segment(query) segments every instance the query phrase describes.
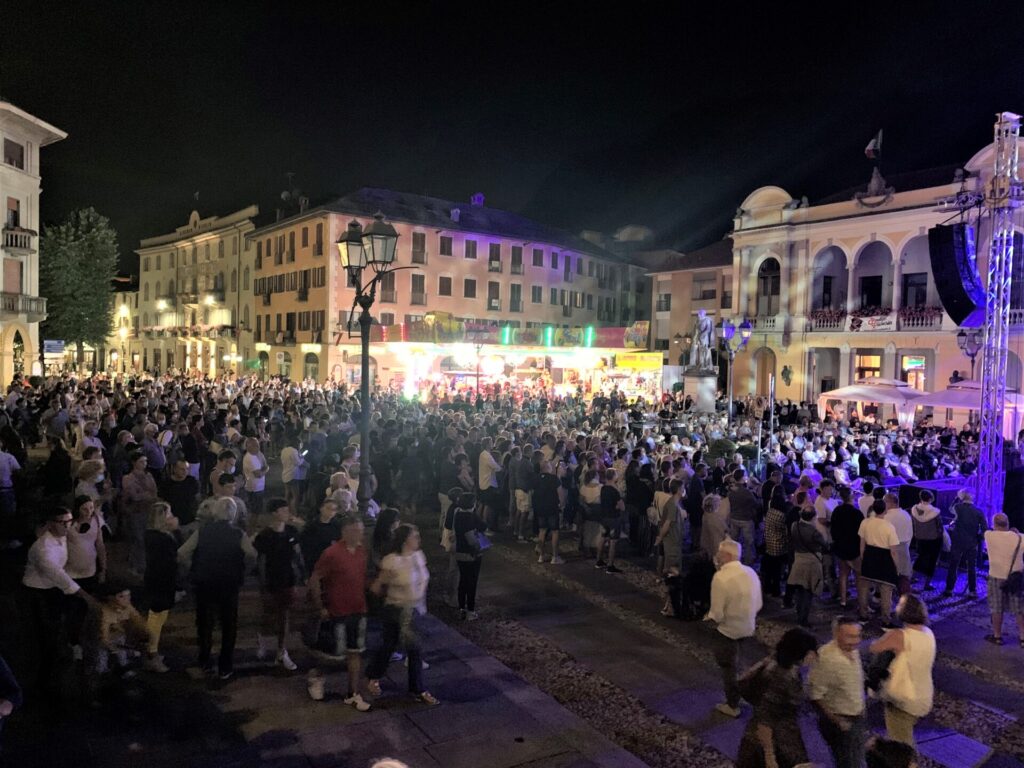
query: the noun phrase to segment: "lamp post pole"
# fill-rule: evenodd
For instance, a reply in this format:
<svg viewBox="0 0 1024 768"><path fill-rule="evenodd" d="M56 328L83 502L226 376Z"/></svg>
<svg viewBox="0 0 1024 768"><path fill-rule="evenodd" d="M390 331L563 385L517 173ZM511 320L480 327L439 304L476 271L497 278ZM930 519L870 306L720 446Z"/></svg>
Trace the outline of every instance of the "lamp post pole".
<svg viewBox="0 0 1024 768"><path fill-rule="evenodd" d="M365 228L356 220L351 221L337 242L341 263L351 277L356 290L355 303L361 309L358 320L361 352L360 409L360 446L359 450L360 472L357 491L357 502L360 516L365 519L371 497L370 466L370 417L371 413L369 353L372 318L370 310L374 302L377 284L388 273L409 267L393 267L398 236L393 226L384 222L384 215L379 212L374 215L374 221ZM369 266L375 274L369 281L363 282L364 269Z"/></svg>
<svg viewBox="0 0 1024 768"><path fill-rule="evenodd" d="M733 415L733 370L736 353L748 343L752 332L752 325L746 318L739 324L740 336L739 343L734 347L732 343L737 328L730 320L723 318L720 324L721 341L727 356L729 366L727 376L728 401L727 422L727 428L731 426Z"/></svg>

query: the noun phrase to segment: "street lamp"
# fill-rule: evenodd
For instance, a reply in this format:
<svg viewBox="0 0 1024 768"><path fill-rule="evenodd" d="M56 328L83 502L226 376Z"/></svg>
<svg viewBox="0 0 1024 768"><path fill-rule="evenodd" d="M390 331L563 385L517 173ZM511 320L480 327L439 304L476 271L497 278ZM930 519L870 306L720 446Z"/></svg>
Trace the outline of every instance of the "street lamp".
<svg viewBox="0 0 1024 768"><path fill-rule="evenodd" d="M983 332L978 329L973 329L969 332L961 327L956 336L958 346L962 353L969 357L971 364L971 379L974 380L975 370L975 359L982 349L983 341Z"/></svg>
<svg viewBox="0 0 1024 768"><path fill-rule="evenodd" d="M733 365L736 353L748 343L752 333L752 325L746 318L739 324L740 336L739 342L734 346L733 341L737 328L730 319L723 318L719 326L721 343L729 363L728 372L728 399L727 424L731 425L733 414Z"/></svg>
<svg viewBox="0 0 1024 768"><path fill-rule="evenodd" d="M370 422L369 353L370 332L372 321L370 310L374 302L378 283L387 274L403 267L393 267L398 236L394 227L384 221L383 213L379 212L374 215L374 221L364 229L358 221L352 220L337 242L341 265L347 271L356 292L355 302L360 308L359 322L361 347L360 414L360 473L357 492L358 508L361 516L365 518L370 498L369 432ZM368 266L375 274L364 285L363 274Z"/></svg>

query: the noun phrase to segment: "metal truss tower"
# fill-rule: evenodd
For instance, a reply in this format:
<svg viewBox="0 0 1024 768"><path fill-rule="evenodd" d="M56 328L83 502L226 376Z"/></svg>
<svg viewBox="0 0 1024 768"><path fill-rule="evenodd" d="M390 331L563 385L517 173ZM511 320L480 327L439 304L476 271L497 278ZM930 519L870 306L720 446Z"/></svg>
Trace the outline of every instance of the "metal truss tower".
<svg viewBox="0 0 1024 768"><path fill-rule="evenodd" d="M1013 266L1013 219L1015 210L1022 203L1022 186L1018 176L1019 164L1018 140L1020 132L1020 115L1004 112L997 115L994 133L995 160L993 177L986 197L991 210L992 234L986 291L986 323L982 361L980 443L980 451L976 490L977 502L989 518L1002 510L1005 481L1003 458L1003 428L1006 390L1011 282Z"/></svg>

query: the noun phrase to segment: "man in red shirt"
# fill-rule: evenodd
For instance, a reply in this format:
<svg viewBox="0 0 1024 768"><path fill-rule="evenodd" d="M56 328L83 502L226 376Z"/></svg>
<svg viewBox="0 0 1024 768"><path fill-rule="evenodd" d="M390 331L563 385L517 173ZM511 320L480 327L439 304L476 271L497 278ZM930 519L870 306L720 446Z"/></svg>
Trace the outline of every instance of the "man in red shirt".
<svg viewBox="0 0 1024 768"><path fill-rule="evenodd" d="M342 521L342 537L328 547L319 558L308 582L309 590L314 606L319 610L322 621L330 621L333 625L336 655L346 654L348 675L348 691L344 703L354 707L357 711L367 712L371 705L363 699L358 691L361 674L361 655L365 650L366 620L366 594L367 553L363 543L364 526L360 520L346 516ZM322 681L316 686L311 676L310 693L315 699L323 698Z"/></svg>

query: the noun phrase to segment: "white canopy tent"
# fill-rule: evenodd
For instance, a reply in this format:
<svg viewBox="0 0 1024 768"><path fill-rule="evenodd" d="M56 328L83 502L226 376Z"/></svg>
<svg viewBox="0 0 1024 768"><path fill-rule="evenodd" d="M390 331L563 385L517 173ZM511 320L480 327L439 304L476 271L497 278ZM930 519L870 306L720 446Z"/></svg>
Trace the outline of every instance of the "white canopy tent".
<svg viewBox="0 0 1024 768"><path fill-rule="evenodd" d="M914 402L915 406L981 411L981 383L976 381L964 380L949 385L946 389L925 395ZM1024 416L1024 395L1008 392L1006 395L1004 417L1004 437L1014 437Z"/></svg>
<svg viewBox="0 0 1024 768"><path fill-rule="evenodd" d="M821 394L818 399L818 413L824 415L828 401L888 404L895 405L900 426L913 426L914 413L919 400L925 393L918 391L905 382L897 380L872 377L858 380L856 383Z"/></svg>

